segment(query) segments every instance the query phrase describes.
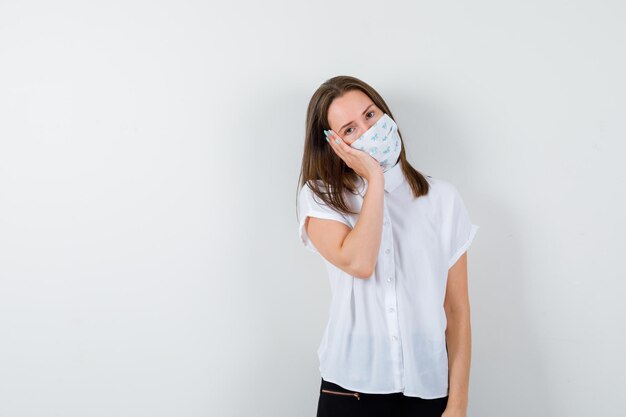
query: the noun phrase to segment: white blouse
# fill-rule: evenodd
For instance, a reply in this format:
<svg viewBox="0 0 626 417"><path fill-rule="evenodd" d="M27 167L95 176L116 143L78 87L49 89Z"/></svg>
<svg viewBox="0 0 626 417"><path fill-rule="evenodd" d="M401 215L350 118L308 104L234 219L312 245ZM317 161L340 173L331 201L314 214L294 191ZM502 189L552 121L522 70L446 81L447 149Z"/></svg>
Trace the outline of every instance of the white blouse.
<svg viewBox="0 0 626 417"><path fill-rule="evenodd" d="M322 257L327 269L332 297L329 312L329 317L321 342L317 351L322 378L350 390L366 393L388 393L401 392L405 395L427 399L440 398L448 395L448 360L445 333L447 323L444 306L448 270L469 247L479 227L471 222L463 201L456 188L445 180L426 177L431 186L428 195L415 199L398 163L385 172L383 228L378 260L373 275L366 279L351 276ZM299 238L309 250L319 254L307 235L304 225L307 216L340 221L353 229L360 215L344 215L327 206L315 196L308 186L303 186L298 196ZM367 188L367 180L361 178L358 195L346 193L347 203L359 214Z"/></svg>

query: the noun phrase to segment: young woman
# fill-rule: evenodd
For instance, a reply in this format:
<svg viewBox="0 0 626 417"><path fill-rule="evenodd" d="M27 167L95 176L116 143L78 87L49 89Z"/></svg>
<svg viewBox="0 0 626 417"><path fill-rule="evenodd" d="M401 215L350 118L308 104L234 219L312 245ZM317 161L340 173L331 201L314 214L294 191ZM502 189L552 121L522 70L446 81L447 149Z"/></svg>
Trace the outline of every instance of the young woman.
<svg viewBox="0 0 626 417"><path fill-rule="evenodd" d="M307 111L305 141L297 204L300 238L305 246L322 257L327 267L332 295L328 322L317 353L320 361L321 381L317 417L374 416L378 417L423 416L466 417L471 346L469 304L467 286L467 251L479 227L471 222L460 194L450 182L417 172L407 161L403 141L390 109L382 98L371 86L354 77L338 76L325 81L312 96Z"/></svg>

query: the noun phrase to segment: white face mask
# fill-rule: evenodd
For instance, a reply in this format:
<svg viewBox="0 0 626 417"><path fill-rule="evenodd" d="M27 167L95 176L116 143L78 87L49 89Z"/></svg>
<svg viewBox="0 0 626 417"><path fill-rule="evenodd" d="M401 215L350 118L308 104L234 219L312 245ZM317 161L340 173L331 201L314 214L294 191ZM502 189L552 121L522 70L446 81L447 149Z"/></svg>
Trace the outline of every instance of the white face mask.
<svg viewBox="0 0 626 417"><path fill-rule="evenodd" d="M377 122L373 125L361 136L350 145L353 148L365 151L377 160L385 171L395 166L401 150L401 142L396 123L386 113L381 116Z"/></svg>

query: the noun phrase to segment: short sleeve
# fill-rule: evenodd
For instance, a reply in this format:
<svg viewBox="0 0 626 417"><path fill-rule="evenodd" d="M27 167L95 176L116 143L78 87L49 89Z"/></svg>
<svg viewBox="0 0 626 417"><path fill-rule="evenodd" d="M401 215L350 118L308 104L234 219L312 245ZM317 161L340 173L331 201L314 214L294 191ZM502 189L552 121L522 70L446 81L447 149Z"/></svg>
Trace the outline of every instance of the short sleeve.
<svg viewBox="0 0 626 417"><path fill-rule="evenodd" d="M442 201L442 239L444 248L444 252L447 258L447 267L449 270L469 248L475 236L479 226L472 223L467 209L461 196L456 188L448 182L446 188Z"/></svg>
<svg viewBox="0 0 626 417"><path fill-rule="evenodd" d="M309 238L305 226L306 217L315 217L323 219L335 220L343 223L352 228L352 227L345 215L336 211L331 207L327 205L318 197L314 193L308 185L304 185L299 192L298 203L299 236L301 241L307 249L315 253L319 253Z"/></svg>

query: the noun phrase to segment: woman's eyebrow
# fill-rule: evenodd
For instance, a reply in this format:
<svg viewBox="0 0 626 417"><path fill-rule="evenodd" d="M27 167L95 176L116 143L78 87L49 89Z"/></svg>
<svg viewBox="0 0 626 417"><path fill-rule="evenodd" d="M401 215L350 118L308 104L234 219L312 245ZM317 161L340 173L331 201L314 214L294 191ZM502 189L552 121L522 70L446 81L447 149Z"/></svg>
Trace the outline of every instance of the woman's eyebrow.
<svg viewBox="0 0 626 417"><path fill-rule="evenodd" d="M343 130L345 127L354 122L352 121L350 121L340 128L339 131ZM364 115L370 107L374 105L374 103L372 103L363 111L362 115Z"/></svg>

